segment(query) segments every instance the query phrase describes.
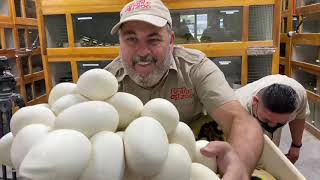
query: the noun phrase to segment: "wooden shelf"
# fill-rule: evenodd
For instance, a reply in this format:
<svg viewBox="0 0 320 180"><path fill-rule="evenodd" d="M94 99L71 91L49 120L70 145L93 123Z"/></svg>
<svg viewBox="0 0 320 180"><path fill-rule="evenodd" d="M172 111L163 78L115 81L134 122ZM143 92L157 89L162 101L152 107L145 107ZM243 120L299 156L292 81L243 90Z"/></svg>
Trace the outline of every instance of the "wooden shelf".
<svg viewBox="0 0 320 180"><path fill-rule="evenodd" d="M318 4L307 5L307 6L300 7L296 9L296 15L301 16L309 15L313 14L320 13L320 3L316 3Z"/></svg>
<svg viewBox="0 0 320 180"><path fill-rule="evenodd" d="M46 95L42 95L42 96L35 98L33 100L26 102L26 105L29 106L37 104L43 103L47 101L47 99Z"/></svg>
<svg viewBox="0 0 320 180"><path fill-rule="evenodd" d="M12 21L11 17L5 16L0 16L0 24L13 24Z"/></svg>
<svg viewBox="0 0 320 180"><path fill-rule="evenodd" d="M92 58L92 60L99 60L112 59L116 58L119 54L119 47L90 47L88 48L82 47L80 48L47 48L47 54L49 62L61 61L65 61L64 57L65 58L70 59L77 59L82 60L82 59L86 60ZM210 57L229 56L243 56L246 52L247 48L252 47L273 47L273 41L253 41L249 42L234 42L212 43L185 44L180 44L183 46L189 48L197 49L203 51L206 55Z"/></svg>
<svg viewBox="0 0 320 180"><path fill-rule="evenodd" d="M0 20L0 28L13 28L14 26L14 24L10 22L10 23L1 22Z"/></svg>
<svg viewBox="0 0 320 180"><path fill-rule="evenodd" d="M86 48L83 47L79 48L47 48L47 56L50 58L59 58L57 59L66 58L92 58L101 58L112 59L118 56L119 52L119 48L117 47L90 47Z"/></svg>
<svg viewBox="0 0 320 180"><path fill-rule="evenodd" d="M305 129L319 139L320 139L320 129L316 127L309 122L306 122L305 127ZM316 103L320 103L320 95L317 94L308 90L307 91L308 100Z"/></svg>
<svg viewBox="0 0 320 180"><path fill-rule="evenodd" d="M44 79L44 72L42 71L38 72L37 72L30 74L24 75L24 80L26 84L31 83L35 81L37 81L43 79Z"/></svg>
<svg viewBox="0 0 320 180"><path fill-rule="evenodd" d="M310 45L316 46L320 46L320 33L311 33L313 34L309 33L310 34L305 33L303 34L298 34L293 36L292 41L293 44Z"/></svg>
<svg viewBox="0 0 320 180"><path fill-rule="evenodd" d="M109 1L101 0L92 0L90 1L80 0L56 1L46 0L41 0L41 8L43 15L58 14L79 13L91 13L116 12L120 12L122 8L123 4L130 1L124 0L107 0Z"/></svg>
<svg viewBox="0 0 320 180"><path fill-rule="evenodd" d="M291 65L297 68L301 68L301 69L305 70L314 74L318 74L319 76L320 72L320 66L315 65L299 61L293 61L292 59L291 64Z"/></svg>
<svg viewBox="0 0 320 180"><path fill-rule="evenodd" d="M168 0L163 0L164 3L171 9L186 9L191 7L195 8L199 8L218 7L237 6L244 6L263 5L269 5L274 4L277 2L274 0L257 1L255 0L236 0L238 1L230 0L218 0L212 1L208 0L204 1L191 1L187 2L183 0L174 0L176 1Z"/></svg>
<svg viewBox="0 0 320 180"><path fill-rule="evenodd" d="M305 129L317 138L320 139L320 132L319 128L317 128L308 122L306 122L305 125Z"/></svg>
<svg viewBox="0 0 320 180"><path fill-rule="evenodd" d="M125 3L130 2L127 0L107 0L109 1L101 0L94 0L88 1L80 0L57 1L43 0L41 2L43 15L57 14L92 13L115 12L120 12ZM191 7L194 8L207 8L214 7L241 6L264 5L271 5L277 2L274 0L266 0L262 1L250 0L236 0L238 1L230 0L214 0L216 1L208 0L196 1L174 0L176 1L168 0L162 0L170 9L187 9Z"/></svg>
<svg viewBox="0 0 320 180"><path fill-rule="evenodd" d="M6 56L7 58L11 58L15 57L16 54L15 49L0 49L0 55L2 56Z"/></svg>
<svg viewBox="0 0 320 180"><path fill-rule="evenodd" d="M33 49L25 48L22 48L15 50L15 55L19 57L25 56L36 55L40 55L41 53L41 49L39 48Z"/></svg>
<svg viewBox="0 0 320 180"><path fill-rule="evenodd" d="M246 49L248 46L249 45L245 42L228 42L224 43L210 43L192 44L188 44L182 45L187 48L192 48L197 49L205 53L209 57L215 57L234 56L241 56L246 53Z"/></svg>
<svg viewBox="0 0 320 180"><path fill-rule="evenodd" d="M15 23L18 25L30 26L34 26L37 27L37 19L31 18L22 18L18 17L15 19Z"/></svg>
<svg viewBox="0 0 320 180"><path fill-rule="evenodd" d="M309 99L315 102L320 102L320 95L317 94L308 90L306 90L307 92L308 99Z"/></svg>

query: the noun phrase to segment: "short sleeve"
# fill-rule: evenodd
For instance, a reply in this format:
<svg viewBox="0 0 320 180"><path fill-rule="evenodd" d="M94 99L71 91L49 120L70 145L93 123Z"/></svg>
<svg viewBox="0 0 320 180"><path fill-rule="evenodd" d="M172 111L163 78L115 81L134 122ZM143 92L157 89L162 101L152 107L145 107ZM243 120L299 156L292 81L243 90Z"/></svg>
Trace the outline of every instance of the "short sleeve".
<svg viewBox="0 0 320 180"><path fill-rule="evenodd" d="M304 96L298 98L301 98L300 102L301 100L301 102L297 110L297 114L296 119L305 119L310 113L309 106L307 98L306 92L303 88L303 93L302 95Z"/></svg>
<svg viewBox="0 0 320 180"><path fill-rule="evenodd" d="M222 105L226 103L231 101L236 100L233 89L229 85L225 78L225 77L221 70L208 58L204 58L200 63L194 66L190 73L192 81L195 86L195 88L197 95L207 111L211 112Z"/></svg>

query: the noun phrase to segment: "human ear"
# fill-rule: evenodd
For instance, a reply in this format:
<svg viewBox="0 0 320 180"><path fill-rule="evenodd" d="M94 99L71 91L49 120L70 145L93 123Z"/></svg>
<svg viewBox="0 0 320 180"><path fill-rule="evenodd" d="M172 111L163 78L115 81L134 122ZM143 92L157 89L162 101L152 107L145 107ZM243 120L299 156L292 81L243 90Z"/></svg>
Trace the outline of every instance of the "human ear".
<svg viewBox="0 0 320 180"><path fill-rule="evenodd" d="M259 97L257 96L253 96L252 99L252 103L253 105L257 105L259 101Z"/></svg>
<svg viewBox="0 0 320 180"><path fill-rule="evenodd" d="M173 47L175 40L175 34L172 30L170 37L170 45L172 45Z"/></svg>

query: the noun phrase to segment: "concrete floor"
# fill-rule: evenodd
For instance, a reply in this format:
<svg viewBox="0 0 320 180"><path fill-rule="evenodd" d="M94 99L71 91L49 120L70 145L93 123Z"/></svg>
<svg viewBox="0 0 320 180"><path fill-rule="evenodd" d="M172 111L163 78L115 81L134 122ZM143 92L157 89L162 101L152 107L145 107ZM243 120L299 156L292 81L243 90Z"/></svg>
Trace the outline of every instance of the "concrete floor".
<svg viewBox="0 0 320 180"><path fill-rule="evenodd" d="M319 180L320 178L320 140L315 137L307 131L305 129L303 136L303 145L300 151L300 156L297 162L294 164L300 172L304 175L307 180ZM283 153L286 154L290 146L291 142L291 138L290 131L288 125L286 125L283 129L279 148L280 148Z"/></svg>

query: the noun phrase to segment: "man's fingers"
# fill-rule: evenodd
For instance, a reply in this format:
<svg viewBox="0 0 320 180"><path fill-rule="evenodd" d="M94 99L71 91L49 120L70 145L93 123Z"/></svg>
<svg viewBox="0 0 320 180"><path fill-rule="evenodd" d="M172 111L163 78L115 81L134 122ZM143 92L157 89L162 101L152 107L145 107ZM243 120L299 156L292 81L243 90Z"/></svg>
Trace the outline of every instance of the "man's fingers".
<svg viewBox="0 0 320 180"><path fill-rule="evenodd" d="M299 158L299 151L296 151L293 150L289 151L286 155L287 158L294 164Z"/></svg>
<svg viewBox="0 0 320 180"><path fill-rule="evenodd" d="M200 152L205 156L209 157L222 156L231 150L231 146L227 143L222 141L211 141L204 147L200 149Z"/></svg>
<svg viewBox="0 0 320 180"><path fill-rule="evenodd" d="M298 158L289 154L286 154L286 156L291 162L293 165L297 160Z"/></svg>
<svg viewBox="0 0 320 180"><path fill-rule="evenodd" d="M243 165L236 152L234 151L229 143L222 141L213 141L206 144L208 145L199 150L205 156L211 158L217 158L217 163L219 171L219 173L223 175L223 180L240 180L248 179L247 171L246 171L244 166Z"/></svg>

